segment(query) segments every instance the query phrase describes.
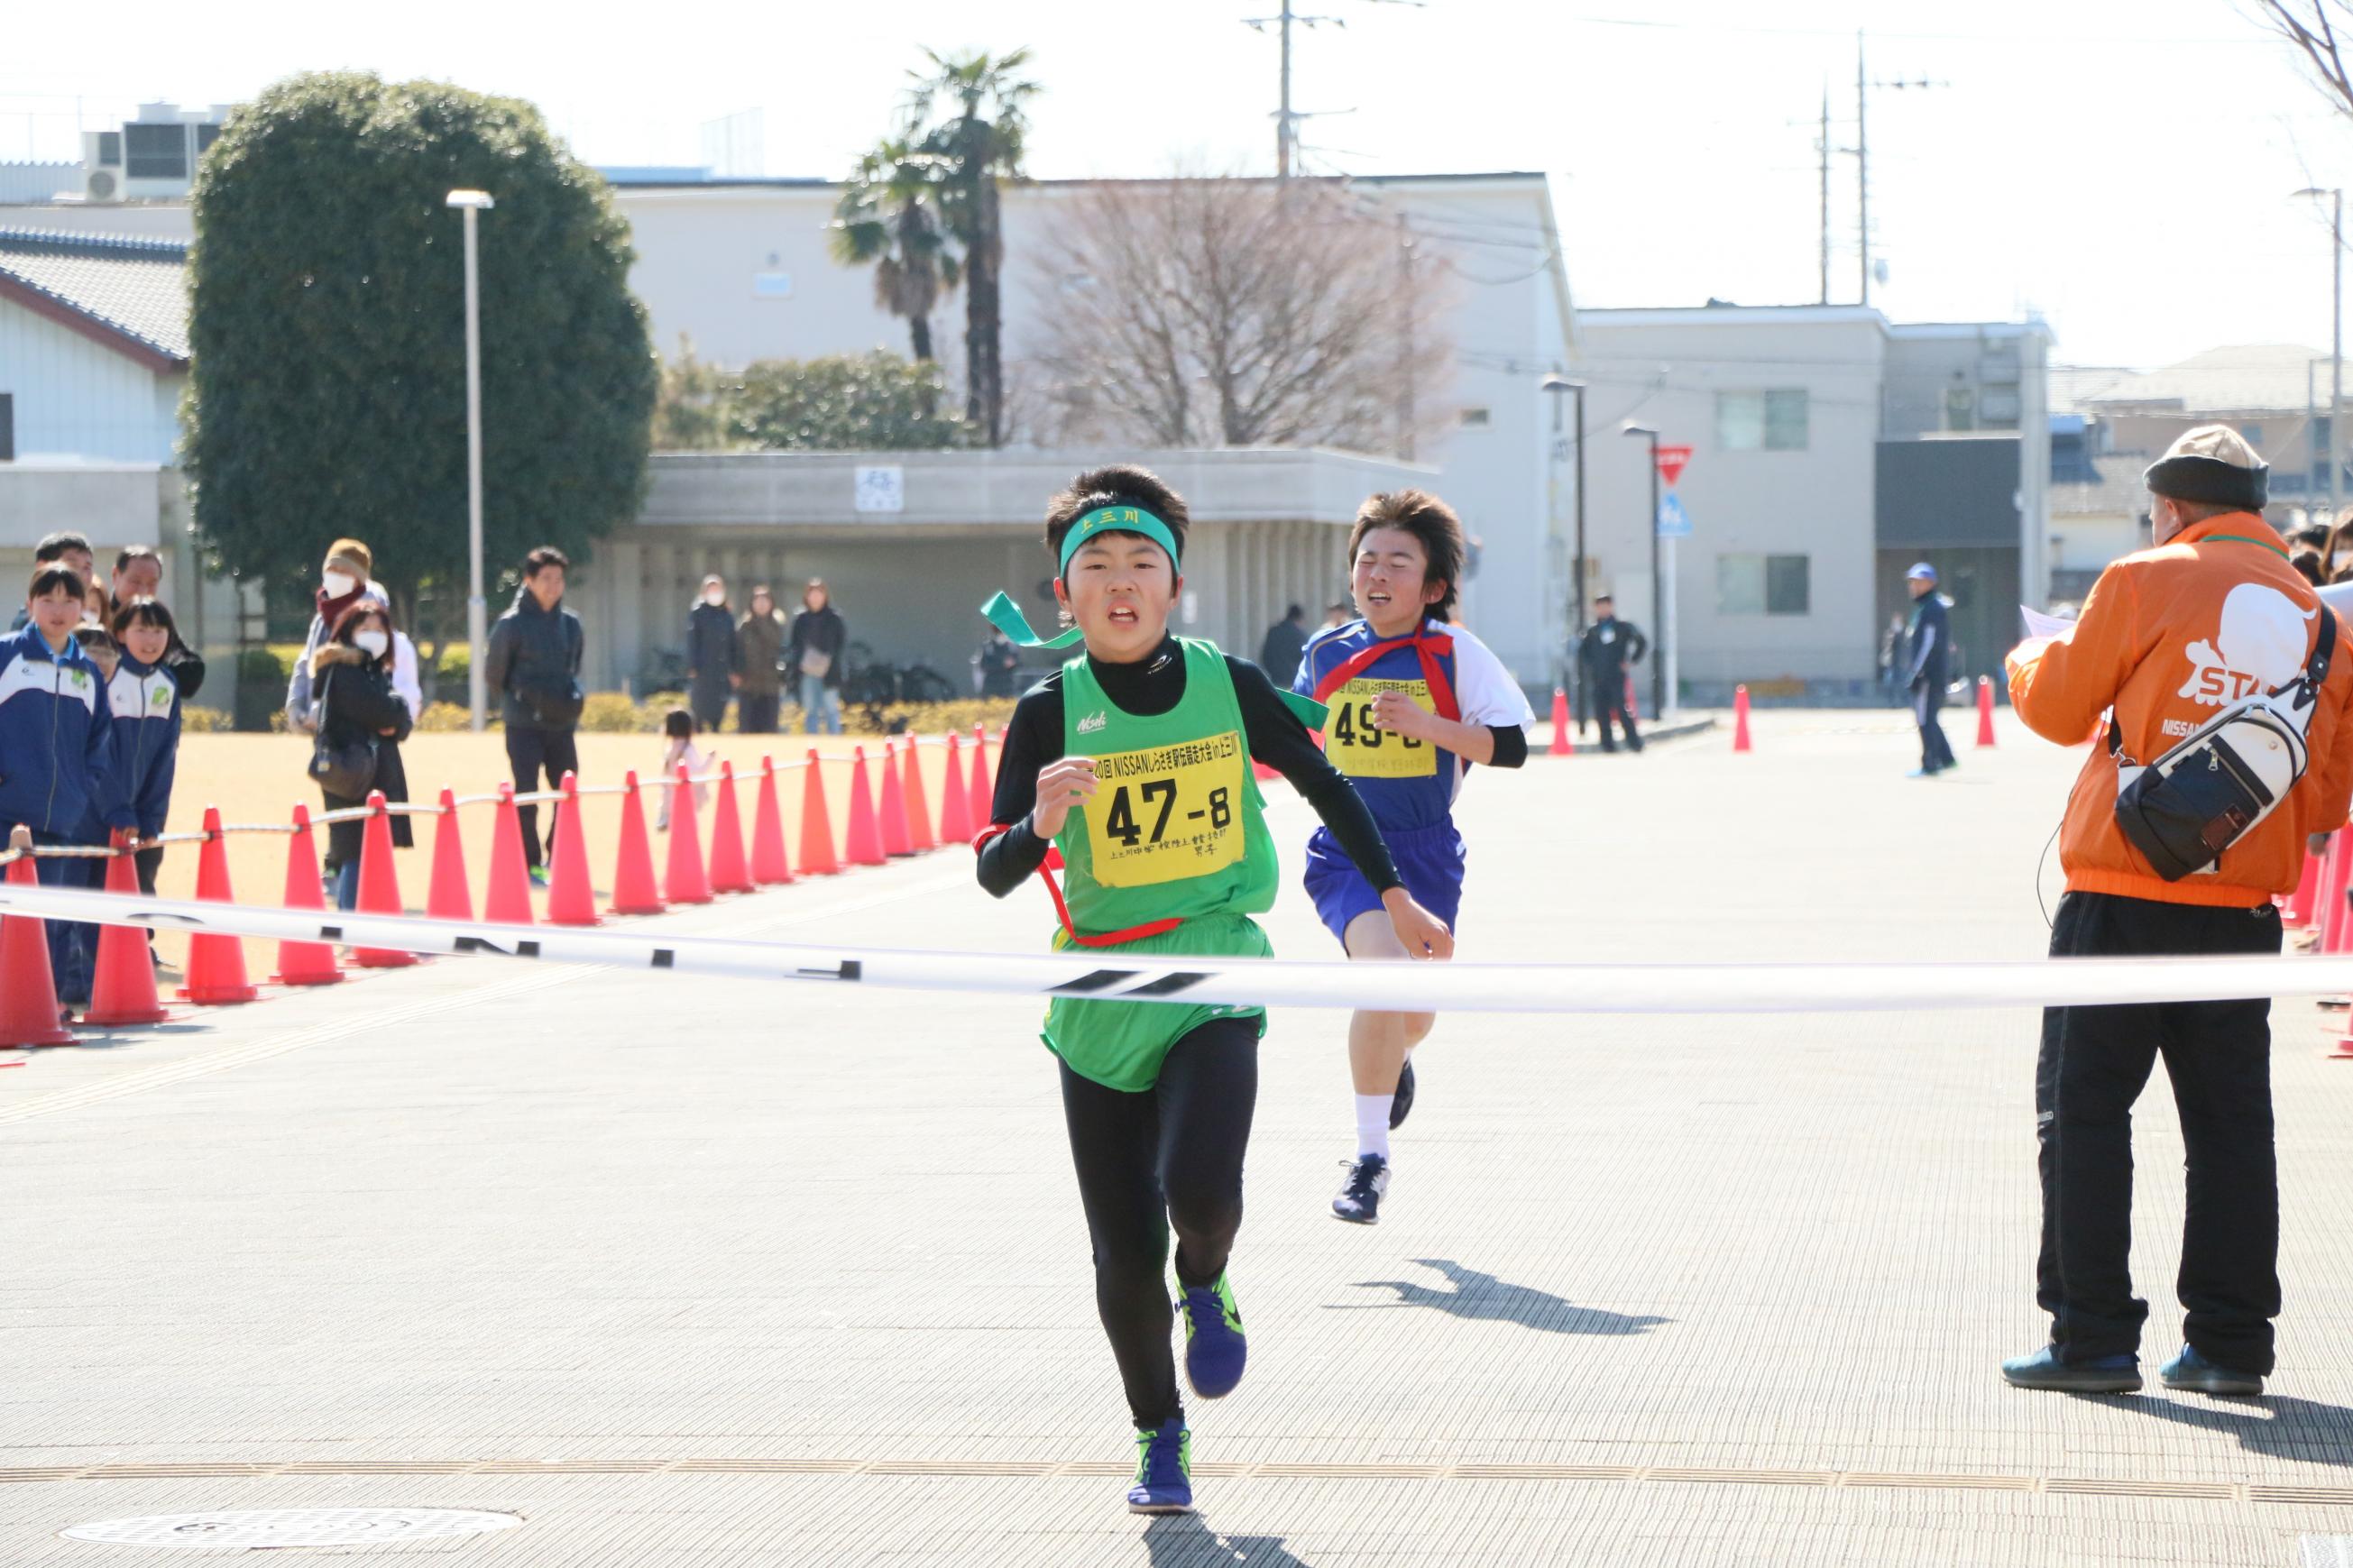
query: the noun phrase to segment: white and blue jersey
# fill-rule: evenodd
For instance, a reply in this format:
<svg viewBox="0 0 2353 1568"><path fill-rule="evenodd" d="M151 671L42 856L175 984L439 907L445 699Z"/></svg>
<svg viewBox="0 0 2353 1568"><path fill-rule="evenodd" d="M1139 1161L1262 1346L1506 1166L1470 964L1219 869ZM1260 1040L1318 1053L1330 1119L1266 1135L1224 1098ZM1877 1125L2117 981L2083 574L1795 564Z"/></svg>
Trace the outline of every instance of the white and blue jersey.
<svg viewBox="0 0 2353 1568"><path fill-rule="evenodd" d="M1324 737L1327 757L1352 783L1381 828L1409 893L1452 926L1459 910L1464 856L1451 810L1470 765L1462 757L1435 743L1381 730L1372 722L1376 701L1391 690L1441 718L1488 727L1525 727L1535 721L1525 694L1491 650L1467 631L1430 620L1403 638L1381 639L1359 618L1317 634L1306 646L1293 689L1328 705ZM1338 936L1355 916L1380 907L1377 898L1320 826L1309 842L1307 887L1328 927Z"/></svg>

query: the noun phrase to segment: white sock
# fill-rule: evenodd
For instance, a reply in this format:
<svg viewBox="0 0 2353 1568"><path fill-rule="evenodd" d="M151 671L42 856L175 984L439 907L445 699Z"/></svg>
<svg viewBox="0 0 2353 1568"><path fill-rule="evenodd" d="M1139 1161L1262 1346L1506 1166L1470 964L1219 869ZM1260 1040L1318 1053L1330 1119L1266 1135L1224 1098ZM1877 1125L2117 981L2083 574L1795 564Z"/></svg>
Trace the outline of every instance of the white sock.
<svg viewBox="0 0 2353 1568"><path fill-rule="evenodd" d="M1376 1153L1387 1161L1390 1152L1388 1118L1393 1097L1389 1094L1364 1095L1355 1095L1358 1158Z"/></svg>

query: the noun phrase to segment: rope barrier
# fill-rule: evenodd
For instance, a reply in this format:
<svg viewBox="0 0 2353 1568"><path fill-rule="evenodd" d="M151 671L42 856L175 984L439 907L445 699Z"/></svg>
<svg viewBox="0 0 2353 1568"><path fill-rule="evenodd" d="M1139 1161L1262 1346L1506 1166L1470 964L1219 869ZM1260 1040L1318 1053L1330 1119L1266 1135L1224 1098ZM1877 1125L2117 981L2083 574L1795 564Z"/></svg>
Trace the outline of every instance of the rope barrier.
<svg viewBox="0 0 2353 1568"><path fill-rule="evenodd" d="M1631 965L1380 963L1117 953L1071 955L826 947L677 934L497 924L154 899L0 881L0 911L53 919L450 954L482 952L519 959L741 978L859 984L886 989L1238 1005L1288 1005L1325 1009L1605 1015L1888 1012L2203 1002L2353 991L2353 954L2316 957L2057 959L1986 963Z"/></svg>

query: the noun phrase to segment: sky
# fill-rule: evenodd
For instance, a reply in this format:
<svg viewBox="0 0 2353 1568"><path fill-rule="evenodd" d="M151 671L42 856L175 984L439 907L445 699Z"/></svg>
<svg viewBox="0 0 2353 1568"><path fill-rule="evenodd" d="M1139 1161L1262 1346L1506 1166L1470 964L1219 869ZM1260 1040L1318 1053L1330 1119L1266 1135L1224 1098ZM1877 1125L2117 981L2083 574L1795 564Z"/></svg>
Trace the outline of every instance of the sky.
<svg viewBox="0 0 2353 1568"><path fill-rule="evenodd" d="M1931 86L1879 87L1867 95L1873 253L1889 270L1872 300L1896 321L2046 320L2062 365L2151 367L2227 343L2329 343L2331 247L2325 205L2293 192L2353 184L2353 120L2333 110L2245 0L1985 0L1968 7L1908 0L1297 0L1328 22L1294 30L1294 107L1326 112L1303 128L1311 169L1359 174L1534 169L1549 174L1573 298L1587 307L1812 303L1820 295L1818 125L1825 87L1831 92L1831 301L1853 302L1857 289L1856 30L1866 26L1866 76ZM392 24L381 8L217 2L206 7L112 0L100 47L73 6L18 7L0 64L0 160L78 156L77 127L98 129L145 100L234 102L299 69L361 68L529 98L592 163L699 163L705 121L759 109L765 174L838 176L882 132L922 50L1031 48L1037 81L1030 172L1047 177L1271 170L1279 57L1273 32L1245 26L1281 0L1173 0L1151 7L1080 0L899 0L888 7L729 0L590 21L495 0L410 0Z"/></svg>

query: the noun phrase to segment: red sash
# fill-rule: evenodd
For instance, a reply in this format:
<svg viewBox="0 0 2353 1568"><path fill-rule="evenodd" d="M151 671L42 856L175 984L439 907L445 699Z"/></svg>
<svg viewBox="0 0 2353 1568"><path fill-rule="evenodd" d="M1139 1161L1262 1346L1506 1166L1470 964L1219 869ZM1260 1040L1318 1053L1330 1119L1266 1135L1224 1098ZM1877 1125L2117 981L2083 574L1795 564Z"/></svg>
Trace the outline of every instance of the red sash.
<svg viewBox="0 0 2353 1568"><path fill-rule="evenodd" d="M1171 931L1184 923L1180 918L1166 918L1111 932L1091 935L1080 934L1073 925L1061 890L1051 872L1064 866L1059 848L1050 844L1047 854L1037 873L1048 889L1062 928L1074 944L1091 948L1107 948ZM971 845L976 854L991 840L1010 831L1009 825L992 825L975 836Z"/></svg>
<svg viewBox="0 0 2353 1568"><path fill-rule="evenodd" d="M1430 631L1427 622L1411 635L1374 643L1352 655L1318 679L1312 696L1318 701L1327 700L1330 695L1391 650L1410 646L1416 652L1438 716L1452 721L1460 721L1460 710L1455 694L1440 664L1439 656L1452 652L1451 637L1444 633Z"/></svg>

